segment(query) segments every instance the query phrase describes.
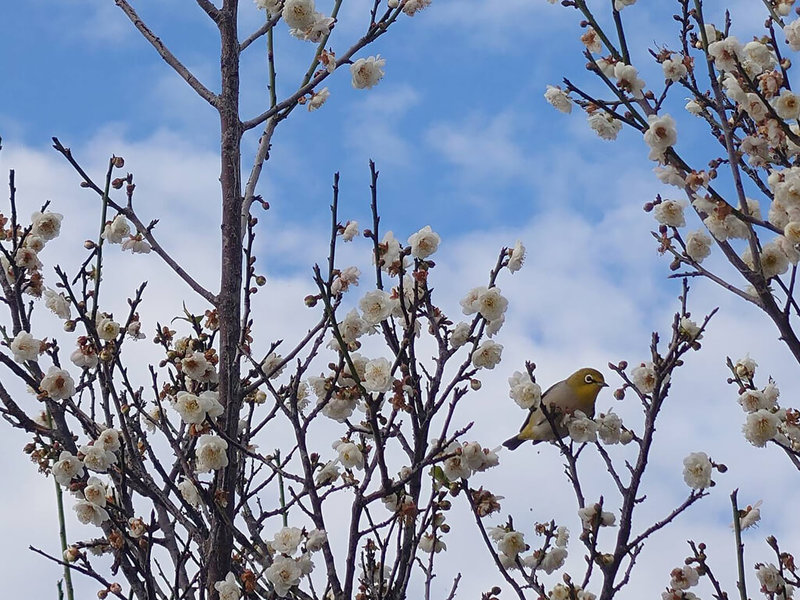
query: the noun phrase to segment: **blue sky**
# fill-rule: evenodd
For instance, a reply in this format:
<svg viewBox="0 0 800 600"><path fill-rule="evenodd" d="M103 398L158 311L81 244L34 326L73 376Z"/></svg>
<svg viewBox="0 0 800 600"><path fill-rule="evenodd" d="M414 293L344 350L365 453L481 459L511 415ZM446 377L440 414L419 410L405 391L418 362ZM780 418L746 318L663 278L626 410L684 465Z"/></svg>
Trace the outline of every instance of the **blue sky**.
<svg viewBox="0 0 800 600"><path fill-rule="evenodd" d="M540 0L434 1L429 9L399 24L358 57L381 53L387 60L385 78L372 90L353 90L346 70L329 79L330 100L313 114L301 107L279 127L259 190L272 207L261 219L259 264L271 279L263 294L264 309L282 316L263 325L263 342L297 334L294 324L308 321L300 300L311 290L310 266L325 259L332 172L341 171L341 218L368 222L368 158L374 158L380 170L382 226L403 239L427 223L443 237L434 284L454 316L465 291L484 282L500 248L521 238L530 252L524 270L499 282L511 303L507 327L497 339L506 347L505 367L485 375L482 399L472 404L477 436L491 446L515 431L522 414L507 396L506 378L527 359L536 361L544 384L563 378L578 365L646 360L650 330L668 327L678 291L648 232L656 226L640 206L664 189L653 176L640 135L626 130L614 144L596 138L577 110L570 117L556 112L543 100L544 87L565 75L586 81L574 13ZM173 252L211 288L217 284L213 262L218 241L217 126L214 113L158 57L110 0L29 1L5 5L0 27L0 134L3 138L0 169L17 168L19 198L28 213L48 198L69 224L58 259L68 261L96 227L94 205L49 144L55 134L98 174L111 153L123 155L137 179L137 207L149 218L161 218L159 229ZM776 453L750 448L739 433L743 416L725 379L724 357L753 353L791 397L791 362L767 323L754 311L703 282L695 283L695 316L722 305L704 345L675 383L674 403L664 413L662 444L653 461L651 517L659 518L684 497L680 460L690 451L705 450L732 468L713 495L652 545L627 597L660 592L685 553L684 539L700 534L728 548L727 493L741 485L744 503L764 498L765 523L752 544L778 528L798 494ZM59 571L26 551L28 543L56 548L51 486L18 454L25 438L10 432L0 443L13 460L10 485L0 492L0 509L16 518L0 521L9 587L39 598L51 593ZM145 0L135 5L154 30L209 87L215 86L216 43L211 25L193 1ZM557 480L561 465L553 448L514 454L485 480L506 498L507 510L541 520L565 510L563 481L541 498L514 492L537 478ZM113 256L117 270L109 273L109 287L119 286L119 305L134 280L149 278L161 295L145 309L154 317L174 314L186 293L152 257ZM625 11L641 71L647 81L660 78L658 66L644 62L646 45L675 39L668 9L642 2ZM282 24L276 41L280 95L289 93L305 69L313 47L288 36ZM248 49L243 68L243 115L257 115L267 102L263 43ZM367 22L364 1L345 3L330 45L342 52ZM669 110L679 119L679 147L697 157L704 130L688 116L679 115L681 96ZM762 20L752 1L727 2L744 31ZM250 32L264 17L246 0L241 2L241 32ZM368 246L363 242L343 249L341 259L366 268ZM476 570L471 585L497 580L491 571ZM753 472L751 465L767 456L776 470ZM245 142L245 170L256 142L253 134ZM617 402L615 411L635 417L636 407ZM20 497L35 499L23 514L16 507ZM708 2L709 10L721 14L721 2ZM364 280L352 302L369 288ZM582 564L576 545L572 565Z"/></svg>

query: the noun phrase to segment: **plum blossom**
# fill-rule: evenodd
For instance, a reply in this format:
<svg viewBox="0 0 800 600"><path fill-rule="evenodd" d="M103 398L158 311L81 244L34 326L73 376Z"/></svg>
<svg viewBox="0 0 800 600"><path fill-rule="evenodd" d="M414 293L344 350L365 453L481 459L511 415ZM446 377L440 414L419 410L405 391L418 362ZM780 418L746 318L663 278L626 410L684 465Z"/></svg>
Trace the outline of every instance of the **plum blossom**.
<svg viewBox="0 0 800 600"><path fill-rule="evenodd" d="M334 448L338 454L338 459L344 468L349 469L355 468L360 469L364 469L364 457L358 446L352 442L347 442L339 441L334 444Z"/></svg>
<svg viewBox="0 0 800 600"><path fill-rule="evenodd" d="M54 239L60 234L61 222L64 215L48 211L43 213L38 211L31 214L31 234L39 237L46 241Z"/></svg>
<svg viewBox="0 0 800 600"><path fill-rule="evenodd" d="M84 466L82 461L67 451L62 451L59 456L59 460L53 464L52 473L57 482L62 485L68 486L73 478L82 476L84 472Z"/></svg>
<svg viewBox="0 0 800 600"><path fill-rule="evenodd" d="M559 87L557 86L547 85L544 96L548 103L561 112L569 114L572 110L572 102L568 94Z"/></svg>
<svg viewBox="0 0 800 600"><path fill-rule="evenodd" d="M743 429L744 436L753 445L759 447L765 446L767 441L773 438L778 432L778 427L779 419L776 414L764 409L760 409L756 411L748 414Z"/></svg>
<svg viewBox="0 0 800 600"><path fill-rule="evenodd" d="M219 596L219 600L239 600L241 597L241 591L238 585L235 574L229 571L224 580L215 582L214 587L217 591Z"/></svg>
<svg viewBox="0 0 800 600"><path fill-rule="evenodd" d="M273 584L276 595L280 597L285 597L290 589L300 583L301 578L303 574L301 569L297 562L293 558L282 556L277 556L269 567L263 572L269 582Z"/></svg>
<svg viewBox="0 0 800 600"><path fill-rule="evenodd" d="M644 133L644 139L651 150L648 157L652 160L661 160L664 156L666 150L677 142L677 135L676 124L673 118L668 114L664 114L660 116L654 115L648 115L648 128Z"/></svg>
<svg viewBox="0 0 800 600"><path fill-rule="evenodd" d="M202 473L220 469L228 465L227 449L228 445L226 441L220 437L212 434L203 434L198 440L195 450L197 460L196 464L196 468L199 473Z"/></svg>
<svg viewBox="0 0 800 600"><path fill-rule="evenodd" d="M407 239L411 249L411 253L415 258L424 259L434 254L437 250L441 240L440 236L432 230L428 224Z"/></svg>
<svg viewBox="0 0 800 600"><path fill-rule="evenodd" d="M98 526L110 518L108 512L102 507L86 500L78 500L73 507L80 522L84 524L92 524Z"/></svg>
<svg viewBox="0 0 800 600"><path fill-rule="evenodd" d="M357 89L364 89L371 88L377 84L384 76L384 72L383 68L386 62L380 55L357 59L351 66L352 86Z"/></svg>
<svg viewBox="0 0 800 600"><path fill-rule="evenodd" d="M13 354L14 361L20 363L37 360L42 346L42 340L36 339L28 331L20 331L11 342L10 347Z"/></svg>
<svg viewBox="0 0 800 600"><path fill-rule="evenodd" d="M284 527L276 533L271 543L272 546L275 551L289 555L293 554L297 549L302 539L302 530L295 527Z"/></svg>
<svg viewBox="0 0 800 600"><path fill-rule="evenodd" d="M381 357L368 361L365 367L363 385L367 391L380 393L390 391L394 380L391 374L391 363L385 358Z"/></svg>
<svg viewBox="0 0 800 600"><path fill-rule="evenodd" d="M477 368L493 369L500 362L503 346L491 340L486 340L472 353L472 363Z"/></svg>
<svg viewBox="0 0 800 600"><path fill-rule="evenodd" d="M683 461L684 466L683 475L684 480L689 487L693 489L705 489L711 486L712 482L711 480L712 464L706 453L702 452L692 452Z"/></svg>
<svg viewBox="0 0 800 600"><path fill-rule="evenodd" d="M51 366L48 371L47 375L43 377L40 383L40 389L48 395L52 400L60 400L68 398L75 394L76 390L74 381L68 371L59 368L55 366Z"/></svg>
<svg viewBox="0 0 800 600"><path fill-rule="evenodd" d="M46 288L43 293L45 297L45 306L60 318L65 319L71 319L71 311L69 302L66 298L63 293L58 293L53 290Z"/></svg>
<svg viewBox="0 0 800 600"><path fill-rule="evenodd" d="M111 221L106 223L102 236L105 239L110 243L117 244L121 244L124 240L130 236L131 230L130 225L124 215L119 214Z"/></svg>
<svg viewBox="0 0 800 600"><path fill-rule="evenodd" d="M618 134L622 128L622 122L603 110L596 110L588 116L588 123L591 129L602 139L612 141L616 139Z"/></svg>

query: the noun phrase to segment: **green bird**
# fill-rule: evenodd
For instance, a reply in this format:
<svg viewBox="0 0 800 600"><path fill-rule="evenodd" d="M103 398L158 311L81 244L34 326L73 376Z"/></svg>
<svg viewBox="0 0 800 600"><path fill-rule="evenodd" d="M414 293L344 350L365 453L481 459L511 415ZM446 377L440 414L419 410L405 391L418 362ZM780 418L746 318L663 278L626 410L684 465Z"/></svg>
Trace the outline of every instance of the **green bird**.
<svg viewBox="0 0 800 600"><path fill-rule="evenodd" d="M530 440L535 444L544 441L549 441L562 438L567 434L567 427L561 423L563 415L581 411L589 417L593 417L596 399L601 389L607 386L602 373L592 368L582 368L571 375L566 379L555 384L545 391L540 402L549 410L557 425L555 433L545 414L537 407L531 410L528 417L517 434L504 442L503 445L513 451L525 441ZM557 410L552 411L551 405Z"/></svg>

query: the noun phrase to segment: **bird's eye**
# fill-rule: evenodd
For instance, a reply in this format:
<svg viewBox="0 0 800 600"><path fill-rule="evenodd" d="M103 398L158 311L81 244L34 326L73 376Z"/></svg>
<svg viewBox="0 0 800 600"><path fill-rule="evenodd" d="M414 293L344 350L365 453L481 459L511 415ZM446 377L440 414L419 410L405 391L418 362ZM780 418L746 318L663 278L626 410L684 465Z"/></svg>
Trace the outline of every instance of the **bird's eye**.
<svg viewBox="0 0 800 600"><path fill-rule="evenodd" d="M590 384L594 383L594 381L593 377L589 374L588 373L585 377L585 383Z"/></svg>

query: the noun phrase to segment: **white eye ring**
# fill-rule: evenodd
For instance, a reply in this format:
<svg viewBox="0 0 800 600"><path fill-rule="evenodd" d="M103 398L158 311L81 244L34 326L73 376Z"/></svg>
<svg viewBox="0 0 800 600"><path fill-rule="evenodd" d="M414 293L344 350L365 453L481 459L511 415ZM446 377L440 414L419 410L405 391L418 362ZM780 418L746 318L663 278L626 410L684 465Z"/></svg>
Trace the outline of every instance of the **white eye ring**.
<svg viewBox="0 0 800 600"><path fill-rule="evenodd" d="M589 374L588 373L585 377L585 383L590 384L595 383L593 377Z"/></svg>

